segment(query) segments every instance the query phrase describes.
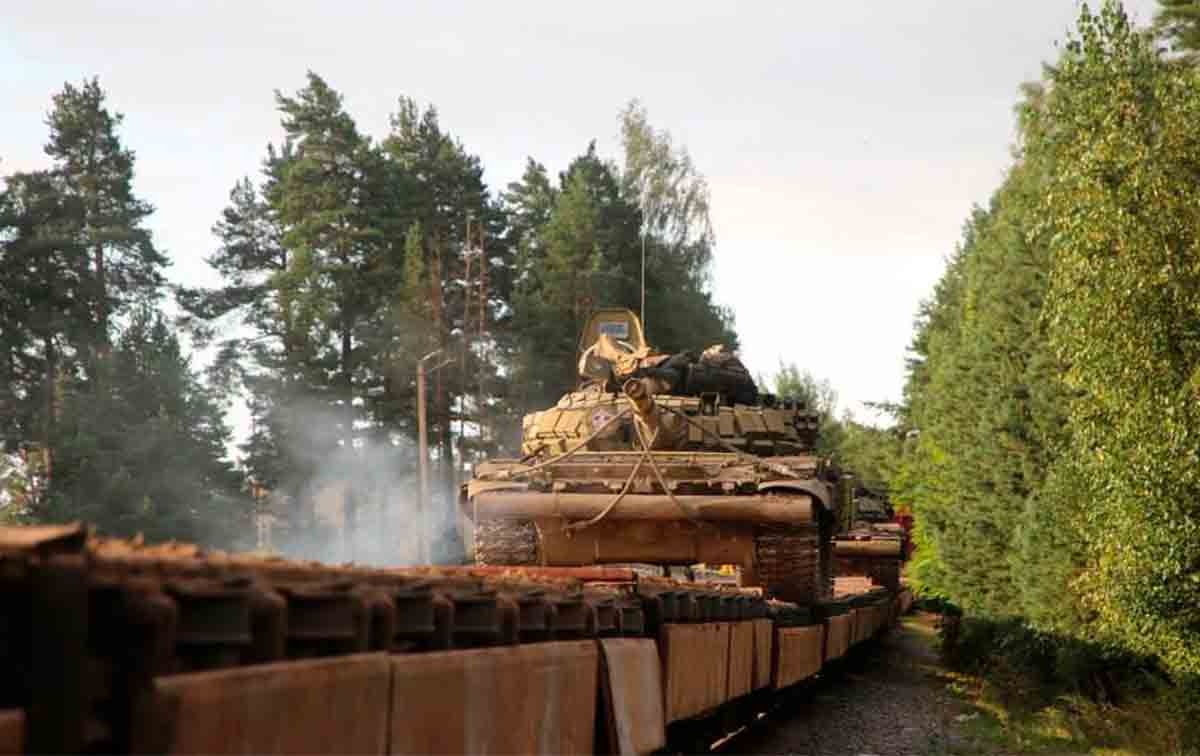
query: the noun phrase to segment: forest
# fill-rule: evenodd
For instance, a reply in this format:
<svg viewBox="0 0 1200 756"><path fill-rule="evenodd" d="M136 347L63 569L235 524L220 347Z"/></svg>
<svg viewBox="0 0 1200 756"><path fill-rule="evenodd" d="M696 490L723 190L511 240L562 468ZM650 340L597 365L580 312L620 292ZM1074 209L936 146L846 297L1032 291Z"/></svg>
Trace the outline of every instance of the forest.
<svg viewBox="0 0 1200 756"><path fill-rule="evenodd" d="M95 78L64 86L49 105L46 170L6 175L0 193L0 505L0 518L16 523L88 519L107 533L252 549L256 514L276 517L284 551L318 535L312 499L323 486L338 481L346 517L368 524L359 559L387 556L375 518L415 483L415 370L421 357L437 352L448 363L431 375L430 424L443 507L456 475L484 455L513 451L522 413L554 401L572 382L577 333L591 306L639 300L642 249L646 248L646 313L652 342L666 351L737 341L733 313L717 304L708 270L716 247L708 184L688 153L634 101L618 113L621 154L601 156L592 142L568 165L548 168L531 156L520 179L499 190L486 185L482 161L439 120L437 109L401 97L384 136L364 134L332 85L313 72L301 90L275 93L281 136L230 190L207 261L222 283L209 289L168 282L169 261L146 228L154 205L135 191L135 153L121 141L121 120ZM823 451L915 515L917 551L907 576L925 597L960 609L991 644L1007 642L1046 677L1116 701L1132 679L1167 681L1192 722L1200 717L1200 351L1200 6L1192 0L1161 0L1153 25L1138 28L1114 0L1082 7L1078 22L1038 81L1020 85L1012 163L991 199L971 212L941 278L916 315L902 400L884 407L893 422L879 427L836 414L835 388L796 366L780 366L773 389L806 396L825 416ZM229 407L247 401L252 430L232 461Z"/></svg>
<svg viewBox="0 0 1200 756"><path fill-rule="evenodd" d="M614 303L637 306L645 247L646 316L656 345L667 350L721 342L736 346L732 315L713 301L707 273L714 246L707 184L685 149L652 125L636 100L617 115L623 153L616 159L598 155L594 143L556 173L530 157L522 178L497 192L485 184L483 163L440 122L436 109L401 97L382 139L363 134L331 85L311 71L304 89L275 95L282 136L229 192L227 207L213 223L214 248L206 258L221 284L207 289L169 282L169 260L146 228L154 205L135 191L135 154L121 139L122 114L112 111L98 79L67 85L54 97L46 120L48 169L5 176L0 205L0 423L4 431L3 517L10 522L86 519L106 534L192 541L230 548L254 548L256 514L274 517L275 546L303 555L346 556L309 548L324 538L312 501L323 488L336 484L345 522L370 534L350 556L382 562L399 558L384 531L404 530L415 479L415 375L418 358L437 351L448 364L430 375L429 419L444 516L455 477L480 455L513 450L524 412L550 403L573 385L576 338L591 307ZM233 463L228 409L243 400L250 406L251 430Z"/></svg>

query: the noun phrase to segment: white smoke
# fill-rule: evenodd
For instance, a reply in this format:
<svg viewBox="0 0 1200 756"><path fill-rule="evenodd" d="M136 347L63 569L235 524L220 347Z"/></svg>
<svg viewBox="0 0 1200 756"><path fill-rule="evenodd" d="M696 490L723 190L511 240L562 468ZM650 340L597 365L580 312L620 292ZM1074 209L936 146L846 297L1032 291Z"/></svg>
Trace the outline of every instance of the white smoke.
<svg viewBox="0 0 1200 756"><path fill-rule="evenodd" d="M420 507L417 445L399 434L382 434L369 427L353 427L350 433L344 432L346 413L326 404L307 403L288 406L289 431L283 441L288 458L301 462L296 472L268 496L268 509L277 514L259 545L289 557L325 562L385 566L456 562L462 559L462 550L455 526L455 492L442 486L436 459L430 464L431 501ZM424 560L419 539L423 531L427 542ZM295 492L294 499L282 492Z"/></svg>

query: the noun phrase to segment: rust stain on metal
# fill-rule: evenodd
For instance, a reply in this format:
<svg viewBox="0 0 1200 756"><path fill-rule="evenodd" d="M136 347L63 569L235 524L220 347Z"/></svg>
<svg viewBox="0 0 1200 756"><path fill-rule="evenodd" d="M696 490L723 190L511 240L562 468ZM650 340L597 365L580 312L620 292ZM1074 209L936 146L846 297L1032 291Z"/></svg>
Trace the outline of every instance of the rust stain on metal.
<svg viewBox="0 0 1200 756"><path fill-rule="evenodd" d="M599 661L599 651L594 641L570 641L511 647L392 656L393 681L391 715L391 754L549 754L591 752L594 738Z"/></svg>
<svg viewBox="0 0 1200 756"><path fill-rule="evenodd" d="M644 754L659 750L666 745L665 718L661 693L662 687L661 664L654 639L607 639L599 641L603 659L601 687L606 730L610 752L621 754Z"/></svg>
<svg viewBox="0 0 1200 756"><path fill-rule="evenodd" d="M157 680L156 704L140 707L135 715L135 752L161 750L176 754L329 753L383 753L386 747L390 667L386 654L347 655L334 659L279 663L173 676ZM164 730L165 744L145 740Z"/></svg>

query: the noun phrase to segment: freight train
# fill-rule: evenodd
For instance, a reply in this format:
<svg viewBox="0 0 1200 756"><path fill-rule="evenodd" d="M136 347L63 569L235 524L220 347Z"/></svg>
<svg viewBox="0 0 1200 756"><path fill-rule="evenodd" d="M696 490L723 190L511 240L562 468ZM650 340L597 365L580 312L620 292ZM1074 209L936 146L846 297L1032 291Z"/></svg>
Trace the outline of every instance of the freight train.
<svg viewBox="0 0 1200 756"><path fill-rule="evenodd" d="M803 606L766 599L757 590L648 577L620 567L489 567L368 569L219 553L179 544L156 546L95 538L81 525L0 529L0 754L54 752L484 754L543 753L649 753L684 733L692 744L709 741L757 715L777 693L819 675L856 646L886 631L911 604L911 593L860 583L852 592Z"/></svg>

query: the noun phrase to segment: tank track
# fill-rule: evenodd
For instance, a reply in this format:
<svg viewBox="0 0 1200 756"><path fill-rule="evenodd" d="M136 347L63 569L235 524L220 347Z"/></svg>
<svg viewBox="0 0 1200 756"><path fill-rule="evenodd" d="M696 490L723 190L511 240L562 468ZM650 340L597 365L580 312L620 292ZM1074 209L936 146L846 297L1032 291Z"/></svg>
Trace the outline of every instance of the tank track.
<svg viewBox="0 0 1200 756"><path fill-rule="evenodd" d="M804 605L813 603L823 596L825 582L824 573L832 571L822 569L818 530L814 528L780 527L764 527L757 531L755 538L755 579L769 597Z"/></svg>
<svg viewBox="0 0 1200 756"><path fill-rule="evenodd" d="M833 553L833 544L831 539L823 539L819 547L819 599L831 599L834 595L834 588L836 573L836 566Z"/></svg>
<svg viewBox="0 0 1200 756"><path fill-rule="evenodd" d="M831 599L834 595L834 588L837 569L834 553L833 533L834 529L834 521L830 518L822 518L826 520L820 525L819 536L819 582L818 586L819 598L824 599Z"/></svg>
<svg viewBox="0 0 1200 756"><path fill-rule="evenodd" d="M540 563L537 528L531 520L490 519L477 522L474 529L475 546L474 551L476 565L499 565L522 566L536 565Z"/></svg>

